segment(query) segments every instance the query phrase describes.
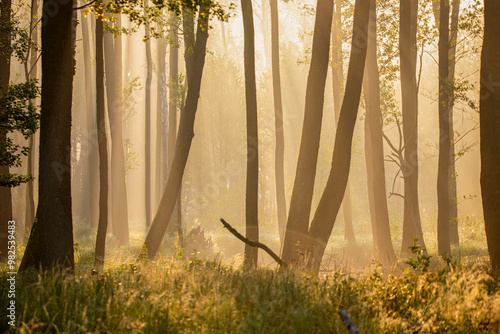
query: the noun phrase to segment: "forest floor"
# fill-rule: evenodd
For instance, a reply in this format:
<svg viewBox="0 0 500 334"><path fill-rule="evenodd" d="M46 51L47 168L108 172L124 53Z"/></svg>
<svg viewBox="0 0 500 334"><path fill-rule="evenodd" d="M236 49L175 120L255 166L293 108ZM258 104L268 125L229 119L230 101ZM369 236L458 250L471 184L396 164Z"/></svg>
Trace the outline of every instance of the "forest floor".
<svg viewBox="0 0 500 334"><path fill-rule="evenodd" d="M16 276L16 328L10 328L2 315L0 330L21 333L348 333L337 312L343 307L360 333L500 333L500 280L491 274L483 248L478 250L472 237L464 240L455 258L442 259L432 254L428 256L417 247L413 248L413 260L401 259L393 268L384 268L374 260L362 269L336 266L317 275L291 271L280 273L274 268L270 267L247 271L235 265L183 254L183 250L173 241L154 262L132 264L140 244L139 240L128 247L119 247L110 242L106 267L97 271L93 269L93 245L92 236L77 239L75 257L76 265L75 274L69 274L56 270L40 275L33 270ZM9 285L6 267L0 275L0 290L7 292ZM2 293L0 299L1 315L10 303L6 293ZM474 227L470 225L465 232L471 233Z"/></svg>

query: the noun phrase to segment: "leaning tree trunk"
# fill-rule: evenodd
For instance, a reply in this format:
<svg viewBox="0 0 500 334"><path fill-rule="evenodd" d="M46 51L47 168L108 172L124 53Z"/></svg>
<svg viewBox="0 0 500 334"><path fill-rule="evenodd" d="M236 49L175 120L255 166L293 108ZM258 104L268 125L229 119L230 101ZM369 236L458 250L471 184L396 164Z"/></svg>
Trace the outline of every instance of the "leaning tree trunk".
<svg viewBox="0 0 500 334"><path fill-rule="evenodd" d="M74 270L73 235L71 201L71 162L70 158L71 136L71 116L73 77L75 69L74 52L75 31L73 27L73 13L74 1L60 2L59 9L53 16L44 18L42 26L42 81L40 135L39 183L39 201L36 217L19 271L32 267L48 269L58 265ZM51 6L51 0L44 0L44 6Z"/></svg>
<svg viewBox="0 0 500 334"><path fill-rule="evenodd" d="M123 145L122 80L122 39L120 34L115 38L108 32L104 37L104 50L107 61L105 62L106 72L106 86L109 124L111 131L111 174L111 204L111 225L112 231L120 245L127 244L129 241L128 211L126 182L125 177L125 158ZM117 27L121 27L121 20L118 19Z"/></svg>
<svg viewBox="0 0 500 334"><path fill-rule="evenodd" d="M244 31L244 55L245 77L246 114L247 130L247 167L246 190L246 237L250 240L255 241L259 241L258 211L258 179L259 175L258 142L257 100L255 70L254 28L252 4L251 0L241 0ZM258 253L258 249L245 243L244 263L247 268L253 268L257 266Z"/></svg>
<svg viewBox="0 0 500 334"><path fill-rule="evenodd" d="M377 56L376 31L377 25L376 0L371 0L370 9L370 22L368 28L368 40L366 66L367 77L365 78L364 93L366 104L366 116L365 120L368 124L369 132L369 136L367 140L370 141L371 155L371 160L366 169L372 169L371 186L374 212L370 212L375 221L375 231L376 235L374 245L379 259L384 263L391 263L395 258L395 254L392 243L391 236L387 203L386 181L385 172L382 127L382 116L380 96L379 69L378 71Z"/></svg>
<svg viewBox="0 0 500 334"><path fill-rule="evenodd" d="M172 166L170 170L166 186L163 192L159 207L138 258L148 257L150 259L154 258L160 246L177 200L181 186L184 172L194 134L194 124L198 103L203 69L205 61L206 47L208 36L208 13L202 9L199 19L193 56L192 69L187 92L186 103L181 114L179 130Z"/></svg>
<svg viewBox="0 0 500 334"><path fill-rule="evenodd" d="M500 207L499 203L500 193L500 116L500 84L500 43L497 42L500 35L500 3L496 0L484 0L484 35L481 62L480 117L481 186L481 190L486 233L489 253L492 266L495 271L500 271Z"/></svg>
<svg viewBox="0 0 500 334"><path fill-rule="evenodd" d="M276 195L276 200L278 223L278 227L281 245L283 244L285 233L287 217L285 190L284 165L284 135L283 112L283 107L281 89L280 60L279 47L279 23L278 4L277 0L270 0L271 18L271 42L273 89L273 93L275 116L275 134L276 138L275 157L275 173Z"/></svg>
<svg viewBox="0 0 500 334"><path fill-rule="evenodd" d="M448 82L449 66L449 0L441 0L440 7L439 38L439 138L439 153L438 166L437 189L438 217L437 227L438 245L438 252L443 255L451 255L449 231L450 225L450 214L449 209L450 203L449 188L448 183L449 179L450 141L450 127L449 122L450 118L449 114L450 110L450 83Z"/></svg>
<svg viewBox="0 0 500 334"><path fill-rule="evenodd" d="M352 139L358 111L362 85L363 74L366 58L370 0L356 0L355 4L351 53L344 97L336 134L333 155L331 171L310 227L307 241L306 254L309 259L307 267L317 273L325 250L335 222L332 218L337 216L345 191L348 180L351 158Z"/></svg>
<svg viewBox="0 0 500 334"><path fill-rule="evenodd" d="M310 68L307 83L304 117L301 142L289 212L282 254L283 260L288 263L294 263L300 260L297 250L298 245L303 247L306 243L314 188L322 120L324 99L324 92L329 60L329 50L333 8L333 0L318 0L317 7Z"/></svg>
<svg viewBox="0 0 500 334"><path fill-rule="evenodd" d="M3 1L0 5L0 26L2 27L0 31L0 86L0 94L3 95L7 94L10 77L11 40L11 32L9 28L11 17L11 1ZM13 219L12 198L11 188L7 187L0 187L0 261L3 261L7 259L8 247L8 222ZM0 146L6 145L7 137L7 133L0 133ZM9 174L9 165L2 165L0 168L0 174L4 175Z"/></svg>
<svg viewBox="0 0 500 334"><path fill-rule="evenodd" d="M96 113L99 153L99 178L100 182L99 199L99 219L97 233L94 266L103 266L105 257L105 246L108 223L108 165L107 146L105 108L104 85L104 70L103 31L103 20L100 18L96 20L96 31L95 35L96 39Z"/></svg>
<svg viewBox="0 0 500 334"><path fill-rule="evenodd" d="M418 100L416 76L416 65L417 51L416 44L417 24L418 0L400 0L400 30L399 34L400 42L400 59L402 103L403 132L404 142L404 161L401 167L404 180L404 206L403 233L401 249L401 253L407 253L409 246L413 243L415 238L419 239L418 243L425 248L420 218L418 192Z"/></svg>
<svg viewBox="0 0 500 334"><path fill-rule="evenodd" d="M341 1L337 0L335 4L336 9L333 14L332 27L332 81L335 116L336 123L337 123L340 115L343 87L344 74L343 73L342 44L341 38L342 34L341 27L342 27L341 14ZM342 206L343 208L345 231L345 239L349 242L355 242L355 236L352 219L352 210L350 190L350 185L348 180Z"/></svg>

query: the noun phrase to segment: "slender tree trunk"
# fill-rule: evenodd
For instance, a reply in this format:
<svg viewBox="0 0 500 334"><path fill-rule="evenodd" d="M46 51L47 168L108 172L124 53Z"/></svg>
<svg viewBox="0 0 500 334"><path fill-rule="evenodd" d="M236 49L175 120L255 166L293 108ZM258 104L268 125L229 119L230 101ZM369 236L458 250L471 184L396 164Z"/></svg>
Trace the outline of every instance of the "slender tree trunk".
<svg viewBox="0 0 500 334"><path fill-rule="evenodd" d="M324 91L329 59L329 48L333 9L333 2L329 0L318 0L317 5L312 51L311 62L307 84L303 127L299 154L286 231L282 254L283 260L288 263L296 263L301 259L297 247L302 247L306 244L316 171L324 101Z"/></svg>
<svg viewBox="0 0 500 334"><path fill-rule="evenodd" d="M278 4L277 0L270 0L271 18L271 31L272 65L273 87L273 92L275 116L275 134L276 138L275 159L275 173L276 195L276 199L278 222L278 226L281 244L282 246L284 240L287 216L285 191L284 168L284 136L283 109L281 89L280 61L279 28L279 23Z"/></svg>
<svg viewBox="0 0 500 334"><path fill-rule="evenodd" d="M73 11L74 1L59 3L59 9L53 16L44 18L42 25L42 80L40 134L39 184L39 202L36 217L19 271L32 267L47 269L59 265L74 270L73 237L71 199L71 113L73 78L75 69L74 52L75 35ZM45 0L43 6L51 6L51 1Z"/></svg>
<svg viewBox="0 0 500 334"><path fill-rule="evenodd" d="M481 62L480 117L481 186L481 190L486 234L490 258L492 266L495 271L500 271L500 206L498 200L500 196L500 118L499 110L500 106L500 60L500 43L497 42L500 35L500 3L496 0L484 0L484 35Z"/></svg>
<svg viewBox="0 0 500 334"><path fill-rule="evenodd" d="M448 80L449 68L449 0L441 0L440 7L439 38L439 131L440 135L437 186L438 212L438 226L437 230L438 240L438 252L443 255L451 255L449 231L450 227L450 215L449 208L450 204L449 187L448 183L449 179L450 141L450 126L449 122L450 118L450 84Z"/></svg>
<svg viewBox="0 0 500 334"><path fill-rule="evenodd" d="M335 10L333 14L332 27L332 81L335 117L336 122L337 124L340 114L343 89L343 82L344 78L343 69L341 30L342 25L341 12L341 5L340 0L335 1ZM345 239L352 243L355 242L355 236L352 219L352 211L350 189L350 185L348 181L344 196L342 208L343 208L345 231Z"/></svg>
<svg viewBox="0 0 500 334"><path fill-rule="evenodd" d="M418 0L400 0L400 57L401 79L402 103L403 130L404 144L404 162L402 168L402 172L404 180L404 206L403 233L401 249L401 253L407 253L409 246L413 243L415 238L419 239L418 243L425 248L420 218L418 192L418 99L416 77L416 65L417 51L416 44L417 24Z"/></svg>
<svg viewBox="0 0 500 334"><path fill-rule="evenodd" d="M365 72L367 75L364 81L364 93L366 104L366 117L365 122L369 123L369 137L372 161L367 165L367 169L373 169L373 175L371 179L371 191L373 191L373 208L375 211L370 213L375 219L376 242L375 249L380 260L385 263L391 263L395 258L395 254L391 238L388 209L387 204L386 180L385 173L382 128L382 110L381 112L379 73L377 61L377 46L376 42L377 34L377 19L376 0L371 0L370 9L370 20L368 28L368 40L366 66Z"/></svg>
<svg viewBox="0 0 500 334"><path fill-rule="evenodd" d="M145 202L146 224L148 228L151 224L152 213L151 190L151 118L151 97L152 69L151 40L150 39L149 25L146 21L145 27L146 49L146 72L147 70L145 88Z"/></svg>
<svg viewBox="0 0 500 334"><path fill-rule="evenodd" d="M0 94L5 95L7 94L10 77L11 40L11 32L10 28L11 20L11 0L5 0L0 5L0 25L2 28L0 31L0 89ZM3 261L7 259L8 249L8 222L13 219L12 198L11 188L7 187L0 187L0 261ZM0 131L0 146L5 146L7 141L7 134ZM2 165L0 168L0 174L10 174L9 165Z"/></svg>
<svg viewBox="0 0 500 334"><path fill-rule="evenodd" d="M38 11L38 0L32 0L31 5L30 26L32 30L31 37L30 60L27 64L31 69L26 75L31 79L37 79L37 67L38 53L36 48L38 41L38 30L35 25ZM28 181L26 189L26 197L25 220L25 228L27 231L31 230L32 225L35 218L34 188L34 181ZM27 165L27 175L34 175L35 167L35 161L34 157L35 153L35 142L36 134L33 134L29 139L29 149ZM36 101L29 101L33 103Z"/></svg>
<svg viewBox="0 0 500 334"><path fill-rule="evenodd" d="M354 13L352 47L344 97L336 134L332 162L332 166L329 177L311 224L309 231L306 253L309 259L307 267L317 273L325 250L335 222L331 217L336 217L344 196L349 174L351 158L352 139L359 106L363 76L363 71L366 59L368 23L369 19L370 0L356 0Z"/></svg>
<svg viewBox="0 0 500 334"><path fill-rule="evenodd" d="M192 70L187 91L186 103L181 114L179 130L172 166L170 170L166 186L163 192L159 207L138 258L147 257L152 260L157 252L163 238L179 195L183 176L191 145L194 134L194 122L199 98L202 74L205 61L206 49L206 45L208 37L208 13L202 9L202 14L199 19L193 56Z"/></svg>
<svg viewBox="0 0 500 334"><path fill-rule="evenodd" d="M96 39L96 113L99 149L99 178L100 182L99 201L99 220L97 233L94 266L103 266L105 258L105 247L108 224L108 159L107 148L106 125L105 108L104 85L104 64L103 35L103 23L102 19L96 19L96 31L95 35Z"/></svg>
<svg viewBox="0 0 500 334"><path fill-rule="evenodd" d="M167 125L168 109L167 83L166 68L166 61L167 43L166 38L159 38L157 45L157 111L155 157L156 155L155 180L155 208L157 208L161 195L161 190L164 186L166 180L162 177L167 166L167 151L162 149L167 139L166 136L167 131L165 130Z"/></svg>
<svg viewBox="0 0 500 334"><path fill-rule="evenodd" d="M459 245L458 218L458 206L457 183L457 178L455 166L454 126L453 121L454 89L456 60L456 50L460 8L460 0L452 0L452 9L450 35L449 66L448 80L451 86L450 99L449 124L450 128L449 132L451 137L449 172L449 186L450 206L449 211L450 215L449 219L450 225L450 241L452 245Z"/></svg>
<svg viewBox="0 0 500 334"><path fill-rule="evenodd" d="M251 240L255 241L259 241L258 211L258 186L259 166L257 106L256 81L255 76L254 24L252 4L251 0L241 0L244 32L244 54L245 76L246 117L247 125L247 167L246 190L246 237ZM245 244L245 252L244 263L247 268L253 268L257 266L258 252L258 248Z"/></svg>
<svg viewBox="0 0 500 334"><path fill-rule="evenodd" d="M226 38L225 25L223 21L220 21L221 30L222 38L223 50L225 55L227 55L227 47Z"/></svg>

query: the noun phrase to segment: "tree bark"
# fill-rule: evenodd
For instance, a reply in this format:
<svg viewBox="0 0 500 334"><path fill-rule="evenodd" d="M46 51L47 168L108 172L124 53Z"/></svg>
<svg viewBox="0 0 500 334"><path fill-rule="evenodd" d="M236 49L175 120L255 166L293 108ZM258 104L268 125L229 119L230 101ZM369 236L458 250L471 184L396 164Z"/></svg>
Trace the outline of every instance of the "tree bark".
<svg viewBox="0 0 500 334"><path fill-rule="evenodd" d="M105 249L106 237L108 226L108 163L107 146L106 125L105 108L104 85L104 61L103 38L103 20L100 18L96 20L96 29L95 33L96 43L96 114L98 138L99 156L99 178L100 182L99 195L99 218L96 241L95 258L94 266L103 266L105 258Z"/></svg>
<svg viewBox="0 0 500 334"><path fill-rule="evenodd" d="M11 21L11 0L5 0L0 5L0 25L2 28L0 31L0 88L0 94L5 95L7 94L10 77L11 40L11 31L10 27ZM11 188L7 187L0 187L0 261L3 261L7 259L8 251L8 222L13 219L12 198ZM10 171L8 165L2 166L0 168L0 174L8 175ZM6 145L7 133L0 133L0 145Z"/></svg>
<svg viewBox="0 0 500 334"><path fill-rule="evenodd" d="M380 92L379 73L377 61L377 51L376 36L377 21L376 0L371 0L370 9L370 21L368 27L368 40L366 66L365 72L367 76L364 81L364 93L366 104L366 120L369 128L368 139L371 144L371 163L367 165L367 169L373 169L373 176L370 181L372 181L371 188L373 199L373 207L374 211L371 214L375 221L376 243L374 243L376 252L380 260L384 263L391 263L395 258L395 253L392 244L387 203L386 181L385 172L382 127L382 115L380 97Z"/></svg>
<svg viewBox="0 0 500 334"><path fill-rule="evenodd" d="M114 38L110 33L104 34L104 51L106 60L105 64L106 76L106 85L108 112L111 139L111 181L110 185L111 195L110 210L111 208L111 224L112 232L116 237L119 244L123 245L129 242L128 210L126 181L125 178L125 158L123 144L122 83L122 38L120 34ZM117 27L121 27L121 19L119 18L117 23Z"/></svg>
<svg viewBox="0 0 500 334"><path fill-rule="evenodd" d="M418 244L425 248L420 218L418 192L418 99L416 77L416 65L417 51L416 44L417 24L418 0L400 0L400 57L401 79L402 105L404 148L404 162L402 168L402 172L404 180L404 204L403 235L401 249L401 253L407 253L409 246L413 243L415 238L419 239Z"/></svg>
<svg viewBox="0 0 500 334"><path fill-rule="evenodd" d="M500 106L500 62L500 43L497 42L500 35L500 2L493 0L484 0L484 35L481 62L480 115L480 142L481 164L481 175L480 179L485 227L489 253L492 267L496 271L500 271L500 206L498 200L500 196L500 116L499 112Z"/></svg>
<svg viewBox="0 0 500 334"><path fill-rule="evenodd" d="M172 166L170 170L166 186L163 192L159 207L138 258L148 257L150 259L154 258L160 246L173 211L181 188L182 179L194 134L194 122L199 98L202 74L205 61L206 49L206 45L208 37L208 13L202 9L199 19L193 56L193 64L191 77L187 92L186 103L181 114L179 130Z"/></svg>
<svg viewBox="0 0 500 334"><path fill-rule="evenodd" d="M151 99L152 67L151 42L150 41L150 30L148 22L146 22L145 27L146 49L146 67L145 98L145 203L146 225L148 228L151 224L152 212L152 205L151 196L152 192L151 187L151 118ZM147 5L147 0L144 4Z"/></svg>
<svg viewBox="0 0 500 334"><path fill-rule="evenodd" d="M439 132L440 136L439 145L438 173L437 182L438 218L437 226L438 246L438 252L443 255L451 255L449 231L450 227L450 215L449 208L450 204L449 187L448 183L449 179L450 143L450 126L449 122L450 118L450 98L449 65L449 0L441 0L440 5L439 40Z"/></svg>
<svg viewBox="0 0 500 334"><path fill-rule="evenodd" d="M304 117L299 154L286 231L282 254L283 260L292 265L299 261L298 244L302 247L306 244L317 164L324 100L324 91L329 59L329 50L333 8L333 0L318 0L317 5L310 69L307 82Z"/></svg>
<svg viewBox="0 0 500 334"><path fill-rule="evenodd" d="M246 238L258 242L259 238L258 213L258 189L259 165L257 101L255 69L255 60L254 25L252 4L251 0L241 0L244 34L244 56L245 78L246 115L247 129L247 164L246 187ZM246 268L254 268L257 266L258 254L258 249L245 243L244 264Z"/></svg>
<svg viewBox="0 0 500 334"><path fill-rule="evenodd" d="M59 10L49 17L44 17L42 24L42 81L40 135L39 183L39 202L36 217L19 271L32 267L48 269L58 265L74 270L73 234L71 200L71 161L70 157L71 139L71 114L73 79L75 69L74 52L75 31L73 25L73 13L74 1L59 3ZM44 6L52 6L50 0L45 0Z"/></svg>
<svg viewBox="0 0 500 334"><path fill-rule="evenodd" d="M336 124L338 121L340 114L342 100L344 75L343 72L342 45L341 36L342 32L341 29L342 25L341 16L341 4L339 0L337 0L335 4L336 11L334 9L332 24L332 82L335 116ZM352 219L352 209L350 191L350 185L348 180L342 206L344 215L345 235L345 239L349 242L355 242L355 236Z"/></svg>
<svg viewBox="0 0 500 334"><path fill-rule="evenodd" d="M352 138L358 111L362 85L363 74L366 58L368 24L369 18L370 0L356 0L354 13L352 47L346 83L346 87L335 139L331 171L310 227L309 231L307 248L305 252L309 259L307 267L315 272L319 270L320 264L335 222L332 218L337 216L345 191L348 179L351 159Z"/></svg>

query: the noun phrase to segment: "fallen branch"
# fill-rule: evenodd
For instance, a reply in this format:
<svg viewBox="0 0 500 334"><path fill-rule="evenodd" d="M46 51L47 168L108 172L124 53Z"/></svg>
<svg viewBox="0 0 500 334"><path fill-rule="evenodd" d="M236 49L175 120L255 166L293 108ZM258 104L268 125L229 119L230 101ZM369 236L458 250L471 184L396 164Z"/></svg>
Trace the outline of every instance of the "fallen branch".
<svg viewBox="0 0 500 334"><path fill-rule="evenodd" d="M250 240L245 237L242 235L228 223L222 218L220 220L225 228L226 228L235 236L246 244L247 244L252 247L257 247L262 249L268 253L281 267L286 268L287 268L288 265L266 245L259 242Z"/></svg>
<svg viewBox="0 0 500 334"><path fill-rule="evenodd" d="M348 329L350 334L359 334L359 333L350 319L346 310L342 307L340 307L339 312L339 314L341 318L347 329Z"/></svg>

